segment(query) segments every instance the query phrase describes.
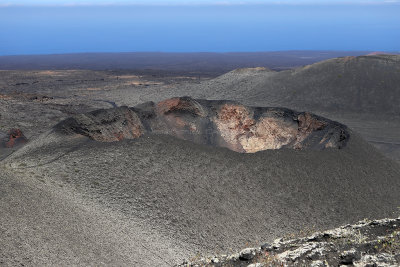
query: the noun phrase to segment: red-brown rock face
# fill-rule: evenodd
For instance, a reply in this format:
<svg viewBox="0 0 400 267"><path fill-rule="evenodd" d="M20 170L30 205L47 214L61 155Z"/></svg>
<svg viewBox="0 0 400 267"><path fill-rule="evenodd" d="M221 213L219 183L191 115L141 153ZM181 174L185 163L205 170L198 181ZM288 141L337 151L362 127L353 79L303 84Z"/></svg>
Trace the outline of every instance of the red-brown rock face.
<svg viewBox="0 0 400 267"><path fill-rule="evenodd" d="M6 148L12 148L18 145L26 143L27 141L26 137L25 137L20 129L10 129L7 133L0 138L0 146Z"/></svg>
<svg viewBox="0 0 400 267"><path fill-rule="evenodd" d="M263 150L284 148L307 149L342 148L349 138L347 127L343 125L306 112L301 113L282 108L263 108L248 107L232 101L219 101L197 100L187 97L181 97L164 100L158 103L148 102L133 108L123 107L105 110L100 110L65 120L56 126L56 130L63 133L81 134L97 141L108 142L137 138L144 134L169 134L181 139L188 140L200 144L225 147L237 152L252 153Z"/></svg>
<svg viewBox="0 0 400 267"><path fill-rule="evenodd" d="M280 118L276 118L275 116L264 116L259 118L258 120L254 119L254 113L252 109L238 104L227 104L222 106L217 117L214 121L221 135L228 144L232 145L231 149L235 151L247 152L250 153L270 149L278 149L292 142L296 139L296 135L298 131L298 127L296 121L286 121Z"/></svg>
<svg viewBox="0 0 400 267"><path fill-rule="evenodd" d="M171 98L157 103L157 112L161 114L166 115L176 112L181 113L189 113L194 115L195 116L204 116L206 115L201 105L193 99L189 98Z"/></svg>

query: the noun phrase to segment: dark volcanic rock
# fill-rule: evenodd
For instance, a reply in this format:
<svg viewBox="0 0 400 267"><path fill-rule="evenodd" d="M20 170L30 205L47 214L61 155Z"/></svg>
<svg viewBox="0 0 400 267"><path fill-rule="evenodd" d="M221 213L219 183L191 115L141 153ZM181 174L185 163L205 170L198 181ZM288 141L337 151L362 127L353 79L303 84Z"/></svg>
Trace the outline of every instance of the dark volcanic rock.
<svg viewBox="0 0 400 267"><path fill-rule="evenodd" d="M124 107L99 110L70 118L56 125L55 130L62 133L83 135L97 141L106 142L119 141L123 139L135 139L146 133L167 134L199 144L225 147L238 152L251 153L264 150L285 148L304 149L311 149L340 148L346 145L349 138L349 133L346 126L306 112L298 112L283 108L251 107L232 101L220 101L198 100L187 97L180 97L165 100L158 103L148 102L132 108Z"/></svg>
<svg viewBox="0 0 400 267"><path fill-rule="evenodd" d="M400 266L400 260L400 218L395 219L385 219L370 221L366 219L353 225L348 225L323 232L317 232L308 237L286 240L282 238L275 240L273 244L268 246L263 245L259 248L247 248L236 254L228 256L214 256L209 258L203 258L196 262L186 263L179 265L188 267L195 266L202 266L217 267L227 266L234 267L245 266L250 267L285 266L341 266L345 265L354 266Z"/></svg>
<svg viewBox="0 0 400 267"><path fill-rule="evenodd" d="M8 94L0 94L0 99L10 99L19 100L32 101L45 102L54 99L53 97L48 96L40 94L34 93L26 93L14 91ZM26 83L18 83L15 85L28 84Z"/></svg>
<svg viewBox="0 0 400 267"><path fill-rule="evenodd" d="M142 125L137 113L131 109L126 107L118 107L120 108L98 110L85 114L80 114L74 117L66 119L66 120L56 126L57 129L61 129L67 133L75 133L90 137L92 139L97 141L106 142L119 141L123 139L133 139L141 136L144 132L143 125Z"/></svg>

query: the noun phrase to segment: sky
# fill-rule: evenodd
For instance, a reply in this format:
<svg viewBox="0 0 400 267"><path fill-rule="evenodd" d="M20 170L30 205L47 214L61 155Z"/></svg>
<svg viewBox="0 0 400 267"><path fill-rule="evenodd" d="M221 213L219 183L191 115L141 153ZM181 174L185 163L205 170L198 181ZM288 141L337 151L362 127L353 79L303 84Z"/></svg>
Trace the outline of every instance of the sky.
<svg viewBox="0 0 400 267"><path fill-rule="evenodd" d="M258 4L289 4L293 5L304 4L355 4L374 4L393 3L400 2L400 0L11 0L0 0L0 4L5 5L44 5L59 6L82 5L235 5Z"/></svg>
<svg viewBox="0 0 400 267"><path fill-rule="evenodd" d="M392 0L349 0L325 0L250 1L230 0L226 1L206 0L202 1L140 0L84 0L36 0L0 0L0 55L79 53L84 52L135 52L139 51L176 52L236 52L298 50L315 50L400 51L400 2Z"/></svg>

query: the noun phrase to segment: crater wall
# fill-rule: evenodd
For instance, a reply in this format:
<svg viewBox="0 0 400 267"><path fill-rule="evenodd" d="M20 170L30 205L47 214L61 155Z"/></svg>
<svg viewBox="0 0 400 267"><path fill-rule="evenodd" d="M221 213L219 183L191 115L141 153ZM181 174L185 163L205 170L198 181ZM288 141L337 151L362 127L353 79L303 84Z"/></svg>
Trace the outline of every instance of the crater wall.
<svg viewBox="0 0 400 267"><path fill-rule="evenodd" d="M79 134L101 142L111 142L138 138L143 135L153 133L170 135L199 144L224 147L237 152L252 153L263 150L287 148L298 149L314 149L321 150L327 148L335 148L339 149L345 146L350 136L349 131L346 126L307 112L298 112L283 108L254 107L246 106L234 101L222 101L195 99L188 97L179 97L165 100L157 103L147 102L134 107L121 107L110 109L103 109L69 118L55 126L56 131L65 134Z"/></svg>

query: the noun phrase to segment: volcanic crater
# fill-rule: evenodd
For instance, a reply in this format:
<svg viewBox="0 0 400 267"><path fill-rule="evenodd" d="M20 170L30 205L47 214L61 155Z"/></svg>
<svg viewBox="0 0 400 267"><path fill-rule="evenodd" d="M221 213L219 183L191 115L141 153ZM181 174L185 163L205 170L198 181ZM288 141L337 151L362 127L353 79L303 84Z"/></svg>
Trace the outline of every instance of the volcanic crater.
<svg viewBox="0 0 400 267"><path fill-rule="evenodd" d="M326 148L335 148L339 149L345 146L350 136L348 128L344 125L307 112L298 112L284 108L258 107L246 106L234 101L193 99L189 97L176 97L156 103L148 102L132 107L125 106L109 109L102 109L68 118L55 126L56 132L64 134L76 134L85 136L93 140L103 142L112 142L127 139L134 139L146 134L166 134L199 144L224 147L237 152L246 153L252 153L264 150L285 148L300 149L311 149L322 150Z"/></svg>

